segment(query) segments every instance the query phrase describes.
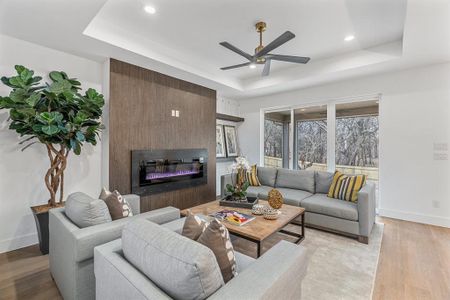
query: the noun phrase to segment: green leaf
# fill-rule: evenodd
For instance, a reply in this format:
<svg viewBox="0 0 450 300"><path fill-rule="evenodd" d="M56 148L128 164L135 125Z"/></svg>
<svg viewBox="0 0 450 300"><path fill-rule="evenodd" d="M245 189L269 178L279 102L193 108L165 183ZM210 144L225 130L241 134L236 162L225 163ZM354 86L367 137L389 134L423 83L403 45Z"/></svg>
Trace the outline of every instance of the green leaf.
<svg viewBox="0 0 450 300"><path fill-rule="evenodd" d="M67 80L63 80L61 81L57 81L51 84L49 88L49 91L56 94L61 94L65 92L70 92L72 85Z"/></svg>
<svg viewBox="0 0 450 300"><path fill-rule="evenodd" d="M26 98L26 94L25 90L21 89L17 89L13 91L9 94L11 100L17 103L24 102L27 97Z"/></svg>
<svg viewBox="0 0 450 300"><path fill-rule="evenodd" d="M244 183L241 188L241 190L245 192L249 186L250 185L248 181L244 182Z"/></svg>
<svg viewBox="0 0 450 300"><path fill-rule="evenodd" d="M23 82L26 83L31 79L34 74L34 71L31 71L25 68L24 70L20 72L20 77Z"/></svg>
<svg viewBox="0 0 450 300"><path fill-rule="evenodd" d="M60 130L57 126L53 125L47 125L42 127L42 132L43 132L49 136L54 135L60 132Z"/></svg>
<svg viewBox="0 0 450 300"><path fill-rule="evenodd" d="M36 105L37 101L41 100L40 99L40 95L36 93L33 93L30 97L25 100L25 101L29 106L34 107Z"/></svg>
<svg viewBox="0 0 450 300"><path fill-rule="evenodd" d="M55 71L53 71L49 73L49 77L54 81L63 81L64 79L63 74L62 76L61 72Z"/></svg>
<svg viewBox="0 0 450 300"><path fill-rule="evenodd" d="M81 131L77 131L76 134L76 139L80 142L84 142L85 140L85 136Z"/></svg>
<svg viewBox="0 0 450 300"><path fill-rule="evenodd" d="M17 73L17 74L21 74L24 70L27 70L24 66L20 65L15 65L15 69Z"/></svg>
<svg viewBox="0 0 450 300"><path fill-rule="evenodd" d="M235 192L235 188L230 184L227 184L226 187L227 191L233 193Z"/></svg>

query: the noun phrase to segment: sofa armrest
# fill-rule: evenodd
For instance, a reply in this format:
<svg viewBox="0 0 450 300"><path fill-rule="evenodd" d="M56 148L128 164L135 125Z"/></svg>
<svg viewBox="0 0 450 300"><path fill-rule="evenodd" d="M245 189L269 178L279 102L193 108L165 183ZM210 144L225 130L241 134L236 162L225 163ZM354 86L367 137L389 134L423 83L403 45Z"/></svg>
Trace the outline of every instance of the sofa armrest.
<svg viewBox="0 0 450 300"><path fill-rule="evenodd" d="M281 241L255 261L210 297L209 299L236 299L237 294L240 299L300 299L301 291L301 282L306 273L307 263L306 248L286 241Z"/></svg>
<svg viewBox="0 0 450 300"><path fill-rule="evenodd" d="M79 262L93 257L94 247L111 241L121 237L123 228L128 222L139 218L143 218L158 224L162 224L180 218L180 213L179 209L172 207L166 207L164 208L158 209L140 214L132 217L124 218L107 223L89 227L83 228L73 232L73 237L75 241L75 260Z"/></svg>
<svg viewBox="0 0 450 300"><path fill-rule="evenodd" d="M221 176L221 195L220 193L221 198L225 197L226 191L226 185L228 184L232 184L232 174L226 174Z"/></svg>
<svg viewBox="0 0 450 300"><path fill-rule="evenodd" d="M140 197L139 195L131 194L126 194L128 195L123 195L124 199L128 202L131 208L133 215L136 215L140 213Z"/></svg>
<svg viewBox="0 0 450 300"><path fill-rule="evenodd" d="M123 256L121 238L100 246L94 248L94 270L96 281L96 299L100 300L119 299L172 299L161 290L147 277L127 261Z"/></svg>
<svg viewBox="0 0 450 300"><path fill-rule="evenodd" d="M375 188L375 184L368 182L363 187L358 193L358 203L357 203L359 223L359 228L360 236L368 237L370 235L374 222L375 224L376 212L376 203Z"/></svg>

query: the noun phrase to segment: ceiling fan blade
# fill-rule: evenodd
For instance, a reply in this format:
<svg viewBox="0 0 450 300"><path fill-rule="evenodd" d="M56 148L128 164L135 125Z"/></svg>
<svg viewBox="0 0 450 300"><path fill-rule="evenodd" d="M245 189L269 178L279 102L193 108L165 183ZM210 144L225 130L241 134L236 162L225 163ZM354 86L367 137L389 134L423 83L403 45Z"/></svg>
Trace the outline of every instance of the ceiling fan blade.
<svg viewBox="0 0 450 300"><path fill-rule="evenodd" d="M268 76L270 72L270 69L271 59L266 59L264 67L262 72L262 76Z"/></svg>
<svg viewBox="0 0 450 300"><path fill-rule="evenodd" d="M227 42L222 42L219 44L226 48L244 57L250 61L254 60L253 59L253 56L243 51Z"/></svg>
<svg viewBox="0 0 450 300"><path fill-rule="evenodd" d="M271 51L285 43L290 40L294 38L295 36L296 35L289 31L287 31L281 35L266 46L254 56L259 57L260 57L267 54Z"/></svg>
<svg viewBox="0 0 450 300"><path fill-rule="evenodd" d="M248 63L244 63L236 65L234 65L220 68L222 69L220 70L226 70L238 68L250 65L252 63L250 62L246 62Z"/></svg>
<svg viewBox="0 0 450 300"><path fill-rule="evenodd" d="M309 57L302 57L298 56L284 55L271 54L266 56L268 58L275 60L287 62L298 63L306 64L310 59Z"/></svg>

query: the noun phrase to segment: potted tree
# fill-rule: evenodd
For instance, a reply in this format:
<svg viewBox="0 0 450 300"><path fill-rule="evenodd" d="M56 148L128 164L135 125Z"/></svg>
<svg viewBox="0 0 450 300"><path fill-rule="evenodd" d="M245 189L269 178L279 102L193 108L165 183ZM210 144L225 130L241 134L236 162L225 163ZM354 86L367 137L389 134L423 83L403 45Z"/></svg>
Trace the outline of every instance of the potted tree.
<svg viewBox="0 0 450 300"><path fill-rule="evenodd" d="M50 164L48 171L44 175L45 185L51 196L46 204L31 207L36 221L41 253L48 254L48 213L49 209L63 205L64 191L64 172L66 168L68 155L73 151L75 155L80 155L83 143L97 144L97 139L102 128L101 120L104 97L94 89L87 89L83 95L81 91L81 83L73 78L69 78L65 72L53 71L48 74L50 81L42 85L42 77L34 75L34 71L16 64L15 69L18 75L10 77L2 77L0 81L12 89L8 97L0 97L0 109L9 109L9 128L16 131L24 139L18 143L23 146L22 151L34 144L40 144L45 146Z"/></svg>

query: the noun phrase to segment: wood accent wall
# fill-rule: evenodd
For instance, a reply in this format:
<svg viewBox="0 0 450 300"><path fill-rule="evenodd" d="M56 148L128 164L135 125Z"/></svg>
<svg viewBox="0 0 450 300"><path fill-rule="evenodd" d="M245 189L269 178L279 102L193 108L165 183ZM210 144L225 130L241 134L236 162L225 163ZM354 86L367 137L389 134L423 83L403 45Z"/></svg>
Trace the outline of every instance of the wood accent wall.
<svg viewBox="0 0 450 300"><path fill-rule="evenodd" d="M141 212L168 206L172 206L183 209L214 200L216 188L215 128L216 120L216 91L133 65L112 59L110 63L109 152L109 174L110 190L116 189L123 194L131 193L131 150L208 148L208 184L201 186L148 196L141 197ZM171 116L171 110L179 110L181 115L177 118Z"/></svg>

